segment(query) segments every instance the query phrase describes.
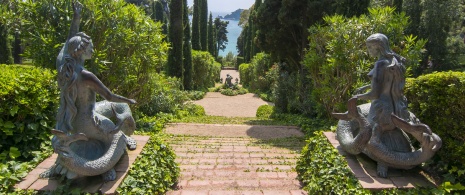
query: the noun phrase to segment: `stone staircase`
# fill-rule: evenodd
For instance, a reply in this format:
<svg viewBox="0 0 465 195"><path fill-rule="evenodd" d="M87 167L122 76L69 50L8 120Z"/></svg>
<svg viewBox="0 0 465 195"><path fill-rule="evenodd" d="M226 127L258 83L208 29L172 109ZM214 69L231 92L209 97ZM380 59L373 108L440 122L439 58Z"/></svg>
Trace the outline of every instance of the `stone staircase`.
<svg viewBox="0 0 465 195"><path fill-rule="evenodd" d="M181 171L181 177L176 190L166 193L171 195L180 194L219 194L223 195L232 194L278 194L282 195L307 194L301 190L301 185L297 178L297 174L295 170L296 161L304 144L303 138L292 137L269 139L259 139L248 137L228 137L206 136L184 135L172 135L167 141L174 150L177 156L177 161L180 165Z"/></svg>

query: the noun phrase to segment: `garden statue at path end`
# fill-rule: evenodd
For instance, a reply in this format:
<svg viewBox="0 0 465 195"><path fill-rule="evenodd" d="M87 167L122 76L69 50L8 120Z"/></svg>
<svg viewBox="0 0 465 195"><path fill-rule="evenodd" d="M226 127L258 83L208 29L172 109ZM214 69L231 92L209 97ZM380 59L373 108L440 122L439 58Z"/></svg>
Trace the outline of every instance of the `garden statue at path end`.
<svg viewBox="0 0 465 195"><path fill-rule="evenodd" d="M410 169L430 159L441 146L442 142L438 135L433 133L429 127L418 120L415 115L407 110L407 101L403 93L405 82L405 73L404 58L393 52L390 48L388 39L384 34L376 34L370 35L366 41L369 55L378 58L368 75L371 80L371 84L357 89L358 93L370 88L372 89L366 93L354 95L348 102L348 111L345 113L333 113L333 116L340 119L336 131L336 137L340 143L341 147L350 154L355 154L363 153L372 159L377 162L377 174L381 177L388 177L388 167L403 169ZM420 144L419 150L414 148L409 137L406 133L410 133ZM357 99L371 100L371 103L364 104L357 106Z"/></svg>
<svg viewBox="0 0 465 195"><path fill-rule="evenodd" d="M234 86L232 82L233 77L229 74L227 74L225 81L226 86L232 88Z"/></svg>
<svg viewBox="0 0 465 195"><path fill-rule="evenodd" d="M112 93L95 75L84 68L84 61L91 58L93 53L93 45L90 37L79 31L80 15L83 6L78 2L73 2L73 8L74 14L67 41L58 55L56 63L58 75L58 83L60 90L60 104L57 116L56 129L52 130L52 146L58 156L54 165L39 176L43 178L54 177L61 175L69 179L85 176L92 176L101 175L105 181L110 181L116 178L114 167L125 152L127 147L131 150L136 149L136 141L129 136L135 131L135 123L128 104L136 104L135 100L126 98ZM96 102L97 93L107 100L106 101Z"/></svg>

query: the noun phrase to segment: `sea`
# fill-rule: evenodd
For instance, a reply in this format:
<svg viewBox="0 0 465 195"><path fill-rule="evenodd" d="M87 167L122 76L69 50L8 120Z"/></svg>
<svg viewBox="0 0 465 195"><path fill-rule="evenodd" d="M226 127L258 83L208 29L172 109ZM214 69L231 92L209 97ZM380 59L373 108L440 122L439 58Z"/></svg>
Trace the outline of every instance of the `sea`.
<svg viewBox="0 0 465 195"><path fill-rule="evenodd" d="M227 33L228 43L224 51L220 50L218 55L221 56L225 56L230 52L231 52L235 55L239 54L238 53L236 46L237 46L237 40L243 28L238 25L239 20L224 20L229 22L228 26L227 27L228 35ZM212 16L214 20L217 16L224 16L231 13L223 12L212 12Z"/></svg>

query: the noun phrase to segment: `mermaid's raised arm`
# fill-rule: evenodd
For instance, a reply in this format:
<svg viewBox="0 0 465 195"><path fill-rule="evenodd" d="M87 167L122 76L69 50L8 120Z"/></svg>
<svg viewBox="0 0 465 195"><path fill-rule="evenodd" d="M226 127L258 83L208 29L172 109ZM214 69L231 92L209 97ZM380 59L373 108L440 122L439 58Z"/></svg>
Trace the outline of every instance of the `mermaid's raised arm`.
<svg viewBox="0 0 465 195"><path fill-rule="evenodd" d="M73 4L73 18L70 26L70 30L67 39L67 41L79 32L80 21L81 17L81 13L83 6L79 1L74 1Z"/></svg>

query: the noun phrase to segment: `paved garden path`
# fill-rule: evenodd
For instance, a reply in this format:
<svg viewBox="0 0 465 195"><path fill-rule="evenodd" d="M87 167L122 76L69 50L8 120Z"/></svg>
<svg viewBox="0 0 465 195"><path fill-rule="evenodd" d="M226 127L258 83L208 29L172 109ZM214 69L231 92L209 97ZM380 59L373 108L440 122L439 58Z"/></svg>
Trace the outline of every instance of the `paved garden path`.
<svg viewBox="0 0 465 195"><path fill-rule="evenodd" d="M198 124L177 123L168 125L165 131L172 136L166 140L174 150L177 156L176 161L180 164L181 176L176 190L168 191L169 195L185 194L232 195L248 194L267 195L283 195L306 194L301 188L301 184L297 179L295 168L297 159L304 144L304 135L297 127L281 126ZM208 93L203 100L193 102L204 107L207 115L234 117L255 117L256 110L260 105L269 104L252 94L241 95L232 97L224 96L218 93ZM221 76L227 73L223 70Z"/></svg>

